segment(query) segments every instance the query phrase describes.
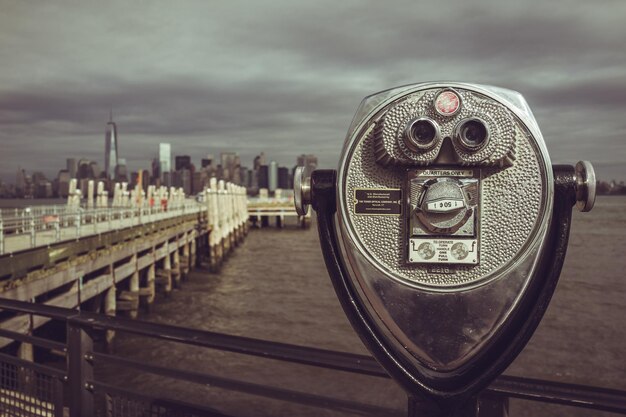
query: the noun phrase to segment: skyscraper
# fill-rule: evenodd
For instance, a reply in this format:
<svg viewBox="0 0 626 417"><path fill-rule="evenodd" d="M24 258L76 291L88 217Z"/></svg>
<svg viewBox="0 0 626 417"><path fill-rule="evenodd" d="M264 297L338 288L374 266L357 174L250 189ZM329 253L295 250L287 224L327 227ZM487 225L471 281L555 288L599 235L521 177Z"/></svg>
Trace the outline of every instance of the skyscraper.
<svg viewBox="0 0 626 417"><path fill-rule="evenodd" d="M240 163L240 159L238 154L234 152L222 152L220 155L221 164L224 172L228 172L228 175L225 174L224 180L233 182L239 185L240 181L239 175Z"/></svg>
<svg viewBox="0 0 626 417"><path fill-rule="evenodd" d="M105 143L105 174L107 179L109 179L114 175L115 169L118 164L118 160L119 156L118 151L118 141L117 128L115 124L112 119L112 110L110 114L110 119L106 126Z"/></svg>
<svg viewBox="0 0 626 417"><path fill-rule="evenodd" d="M285 190L291 189L290 180L289 169L286 167L278 167L277 175L278 177L278 181L277 188L279 188Z"/></svg>
<svg viewBox="0 0 626 417"><path fill-rule="evenodd" d="M159 148L159 153L160 171L163 181L163 185L169 186L170 175L171 169L171 145L168 143L160 143Z"/></svg>
<svg viewBox="0 0 626 417"><path fill-rule="evenodd" d="M67 168L67 170L70 176L70 178L76 178L77 168L77 162L75 158L67 158L66 162Z"/></svg>
<svg viewBox="0 0 626 417"><path fill-rule="evenodd" d="M175 170L178 171L185 169L190 169L192 164L191 163L191 157L188 155L179 155L175 156Z"/></svg>
<svg viewBox="0 0 626 417"><path fill-rule="evenodd" d="M278 167L276 162L275 161L271 161L269 167L269 191L271 192L275 191L278 185Z"/></svg>
<svg viewBox="0 0 626 417"><path fill-rule="evenodd" d="M260 165L257 172L258 173L258 177L257 184L258 188L269 188L269 167L266 165Z"/></svg>
<svg viewBox="0 0 626 417"><path fill-rule="evenodd" d="M202 168L204 168L208 166L211 166L214 158L212 154L206 154L208 155L204 158L202 158L201 163Z"/></svg>

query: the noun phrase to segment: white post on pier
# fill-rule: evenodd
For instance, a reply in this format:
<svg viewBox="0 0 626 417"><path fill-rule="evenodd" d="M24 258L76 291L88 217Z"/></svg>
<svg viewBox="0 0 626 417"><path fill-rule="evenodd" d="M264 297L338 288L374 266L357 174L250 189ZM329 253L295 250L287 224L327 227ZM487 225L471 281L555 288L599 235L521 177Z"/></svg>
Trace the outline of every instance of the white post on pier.
<svg viewBox="0 0 626 417"><path fill-rule="evenodd" d="M53 213L55 218L54 222L55 234L55 242L59 242L60 240L60 231L61 227L60 226L60 221L61 217L60 215L57 211L57 207L55 205Z"/></svg>
<svg viewBox="0 0 626 417"><path fill-rule="evenodd" d="M71 179L69 183L69 187L67 205L69 209L73 209L74 208L74 204L77 187L77 181L74 177L73 179Z"/></svg>
<svg viewBox="0 0 626 417"><path fill-rule="evenodd" d="M35 225L34 214L31 209L32 208L28 207L27 208L23 210L28 214L29 220L29 225L30 243L30 247L33 248L36 246L36 240Z"/></svg>
<svg viewBox="0 0 626 417"><path fill-rule="evenodd" d="M135 215L136 203L136 189L132 189L130 190L129 191L129 199L130 215L131 219L132 219ZM131 220L131 224L132 224L132 220Z"/></svg>
<svg viewBox="0 0 626 417"><path fill-rule="evenodd" d="M240 190L240 205L241 219L244 235L247 234L248 228L247 223L248 225L248 219L247 196L247 189L242 186Z"/></svg>
<svg viewBox="0 0 626 417"><path fill-rule="evenodd" d="M211 229L211 233L209 238L210 242L209 241L210 246L214 246L218 243L216 237L218 233L219 225L219 215L217 201L217 179L213 176L209 181L209 185L207 202L208 206L209 213L209 226Z"/></svg>
<svg viewBox="0 0 626 417"><path fill-rule="evenodd" d="M217 272L221 264L223 257L221 219L223 207L220 206L219 202L220 200L218 183L216 178L212 177L209 181L209 219L211 230L209 235L210 267L212 272Z"/></svg>
<svg viewBox="0 0 626 417"><path fill-rule="evenodd" d="M80 207L79 205L74 207L75 209L75 223L76 239L80 239L81 219ZM81 191L77 189L75 194L76 194L75 198L79 201L80 201Z"/></svg>
<svg viewBox="0 0 626 417"><path fill-rule="evenodd" d="M167 209L170 211L170 208L173 209L175 208L176 202L176 188L172 186L169 190L168 205Z"/></svg>
<svg viewBox="0 0 626 417"><path fill-rule="evenodd" d="M89 180L88 182L87 203L87 209L89 210L93 210L94 206L94 185L95 185L93 180Z"/></svg>
<svg viewBox="0 0 626 417"><path fill-rule="evenodd" d="M118 208L121 204L120 196L121 192L121 185L118 183L114 183L113 200L112 205L114 208Z"/></svg>
<svg viewBox="0 0 626 417"><path fill-rule="evenodd" d="M102 181L98 181L97 185L96 200L96 210L97 214L96 217L96 221L106 220L102 214L106 209L108 204L106 191L104 189L104 184Z"/></svg>

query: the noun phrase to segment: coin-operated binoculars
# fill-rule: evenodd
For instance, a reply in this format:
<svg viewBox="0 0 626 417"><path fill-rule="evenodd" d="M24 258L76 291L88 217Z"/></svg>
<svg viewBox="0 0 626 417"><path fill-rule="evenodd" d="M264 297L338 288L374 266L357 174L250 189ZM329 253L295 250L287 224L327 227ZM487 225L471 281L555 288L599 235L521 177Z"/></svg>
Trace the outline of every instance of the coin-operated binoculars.
<svg viewBox="0 0 626 417"><path fill-rule="evenodd" d="M364 98L348 131L337 171L317 170L310 174L299 168L294 179L297 211L304 215L311 203L317 212L319 234L326 265L341 304L356 331L377 360L412 397L421 397L436 405L434 415L475 414L477 394L505 369L524 348L543 316L556 285L565 256L573 206L588 212L595 202L595 174L590 163L581 161L575 166L552 165L540 130L524 98L517 92L494 87L462 83L428 83L399 87Z"/></svg>

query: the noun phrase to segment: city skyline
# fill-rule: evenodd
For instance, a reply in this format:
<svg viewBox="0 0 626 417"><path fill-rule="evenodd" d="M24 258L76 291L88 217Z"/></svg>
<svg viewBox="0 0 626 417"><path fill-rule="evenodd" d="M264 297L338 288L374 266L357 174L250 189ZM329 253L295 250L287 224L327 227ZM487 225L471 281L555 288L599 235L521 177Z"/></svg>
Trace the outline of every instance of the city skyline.
<svg viewBox="0 0 626 417"><path fill-rule="evenodd" d="M261 148L285 165L295 153L316 153L323 168L334 168L350 121L363 97L397 85L436 80L456 80L501 86L521 92L533 109L554 163L574 163L580 159L591 160L601 179L626 179L626 90L626 55L622 52L626 29L620 19L626 12L626 3L616 1L608 8L579 0L516 4L489 0L476 5L440 4L424 13L424 6L414 2L383 4L379 2L303 3L273 1L264 6L233 1L221 4L190 3L174 8L164 3L137 4L117 3L96 4L59 2L40 4L21 2L5 3L0 20L0 142L3 148L0 178L12 179L18 163L51 173L66 154L97 160L102 167L102 129L112 105L121 140L119 150L131 170L148 165L159 142L167 142L182 155L200 155L229 149L249 161Z"/></svg>
<svg viewBox="0 0 626 417"><path fill-rule="evenodd" d="M128 169L125 158L119 156L117 149L117 129L110 116L105 133L104 156L105 169L101 170L97 161L86 159L66 158L66 166L58 170L56 174L47 175L40 170L18 167L14 182L0 180L0 198L65 198L70 188L70 180L74 179L79 189L85 189L93 183L112 193L116 183L138 184L146 191L149 185L181 188L186 195L195 195L203 192L209 185L210 179L214 177L244 187L250 195L257 195L260 189L267 189L271 194L278 189L293 189L293 175L296 166L308 166L314 169L318 167L318 157L312 154L301 154L296 156L294 167L280 166L273 158L268 163L263 150L253 158L251 168L242 164L241 158L237 152L222 150L218 159L211 154L202 155L199 165L194 164L191 155L175 155L172 162L171 143L160 143L158 147L158 156L153 158L149 166L140 167L133 171Z"/></svg>

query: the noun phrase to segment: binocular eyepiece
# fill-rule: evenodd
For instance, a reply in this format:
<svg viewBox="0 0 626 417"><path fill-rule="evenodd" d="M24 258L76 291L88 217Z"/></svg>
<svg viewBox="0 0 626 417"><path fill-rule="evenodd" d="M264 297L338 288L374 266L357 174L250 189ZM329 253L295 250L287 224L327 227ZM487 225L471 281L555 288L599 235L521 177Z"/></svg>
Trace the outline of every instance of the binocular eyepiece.
<svg viewBox="0 0 626 417"><path fill-rule="evenodd" d="M343 307L352 324L375 357L410 394L430 398L443 409L454 409L464 403L503 371L523 348L541 319L557 282L567 245L572 205L589 212L595 200L595 175L588 161L573 166L552 166L541 132L526 102L519 93L494 87L462 83L423 83L384 91L363 100L349 129L337 171L320 170L310 173L299 167L294 180L296 209L303 215L311 203L317 212L320 239L329 273Z"/></svg>

